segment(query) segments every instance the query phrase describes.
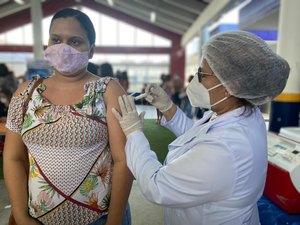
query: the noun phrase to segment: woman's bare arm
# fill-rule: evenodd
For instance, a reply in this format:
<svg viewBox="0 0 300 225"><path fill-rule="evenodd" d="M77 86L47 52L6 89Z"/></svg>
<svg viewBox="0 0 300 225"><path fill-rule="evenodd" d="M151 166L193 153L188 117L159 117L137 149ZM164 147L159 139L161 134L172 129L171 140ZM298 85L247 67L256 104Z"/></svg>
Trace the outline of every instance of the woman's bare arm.
<svg viewBox="0 0 300 225"><path fill-rule="evenodd" d="M118 96L126 94L119 84L114 81L110 81L108 85L107 89L104 95L105 101L107 108L107 121L109 134L109 138L110 146L114 163L112 182L112 188L111 199L109 209L108 220L106 225L111 224L117 225L121 224L121 221L123 216L130 192L133 179L133 177L127 166L126 162L125 149L126 138L118 122L112 113L111 108L115 108L119 111Z"/></svg>
<svg viewBox="0 0 300 225"><path fill-rule="evenodd" d="M26 149L23 143L20 135L9 130L6 131L4 153L3 151L4 165L3 163L4 171L4 177L6 185L9 195L12 206L13 212L14 217L17 222L22 221L22 218L26 218L28 215L28 208L27 201L28 203L27 176L27 171L28 166L26 153Z"/></svg>
<svg viewBox="0 0 300 225"><path fill-rule="evenodd" d="M4 150L3 155L4 163L3 161L4 176L5 182L8 192L10 200L12 207L13 214L17 224L39 224L39 222L30 217L28 213L28 163L28 158L26 148L23 142L20 134L14 132L7 129L6 133ZM24 88L29 83L24 83L17 91L15 95L19 95L19 94Z"/></svg>

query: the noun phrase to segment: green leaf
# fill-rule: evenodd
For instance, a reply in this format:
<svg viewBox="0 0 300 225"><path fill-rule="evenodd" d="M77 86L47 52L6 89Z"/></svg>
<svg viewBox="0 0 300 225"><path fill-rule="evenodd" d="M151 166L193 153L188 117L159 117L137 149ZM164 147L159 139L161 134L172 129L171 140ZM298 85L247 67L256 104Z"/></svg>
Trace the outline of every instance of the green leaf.
<svg viewBox="0 0 300 225"><path fill-rule="evenodd" d="M26 129L30 127L34 122L33 118L32 118L31 114L27 113L26 113L24 117L23 128L24 129Z"/></svg>

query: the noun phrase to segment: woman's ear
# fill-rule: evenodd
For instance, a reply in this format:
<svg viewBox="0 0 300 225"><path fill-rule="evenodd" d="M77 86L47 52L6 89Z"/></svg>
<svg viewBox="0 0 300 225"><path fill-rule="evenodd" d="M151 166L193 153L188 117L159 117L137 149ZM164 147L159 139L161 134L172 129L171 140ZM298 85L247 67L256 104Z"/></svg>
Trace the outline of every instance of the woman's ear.
<svg viewBox="0 0 300 225"><path fill-rule="evenodd" d="M89 55L89 59L91 59L93 57L95 49L95 44L92 44L90 50Z"/></svg>

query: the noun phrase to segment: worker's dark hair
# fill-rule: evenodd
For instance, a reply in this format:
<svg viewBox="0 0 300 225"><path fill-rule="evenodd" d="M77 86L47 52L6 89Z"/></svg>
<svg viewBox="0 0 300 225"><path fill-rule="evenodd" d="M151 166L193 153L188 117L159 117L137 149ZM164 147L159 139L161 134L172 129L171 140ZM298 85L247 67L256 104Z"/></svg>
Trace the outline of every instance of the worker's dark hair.
<svg viewBox="0 0 300 225"><path fill-rule="evenodd" d="M241 112L241 116L250 116L254 111L256 107L256 106L251 103L245 99L239 98L237 99L240 101L241 105L245 107L242 113Z"/></svg>
<svg viewBox="0 0 300 225"><path fill-rule="evenodd" d="M91 45L95 44L95 40L96 36L95 31L93 24L88 16L84 13L78 10L77 10L70 8L66 8L57 12L53 17L50 24L50 30L54 20L60 18L65 18L72 17L78 21L83 29L85 30L88 38Z"/></svg>

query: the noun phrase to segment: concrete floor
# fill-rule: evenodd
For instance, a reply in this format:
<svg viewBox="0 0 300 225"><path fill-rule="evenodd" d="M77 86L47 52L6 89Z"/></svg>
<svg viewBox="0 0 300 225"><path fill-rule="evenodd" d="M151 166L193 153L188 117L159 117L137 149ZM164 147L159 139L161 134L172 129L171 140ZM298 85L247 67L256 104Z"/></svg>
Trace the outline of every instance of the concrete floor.
<svg viewBox="0 0 300 225"><path fill-rule="evenodd" d="M131 207L132 221L132 225L163 225L163 212L162 207L154 204L146 200L140 191L138 186L137 185L134 181L133 185L129 199L130 207Z"/></svg>
<svg viewBox="0 0 300 225"><path fill-rule="evenodd" d="M136 182L134 181L129 200L130 208L131 206L132 225L163 225L163 212L162 207L153 204L145 199L137 186ZM8 220L11 210L9 201L8 197L4 183L4 180L0 180L0 225L7 225Z"/></svg>

